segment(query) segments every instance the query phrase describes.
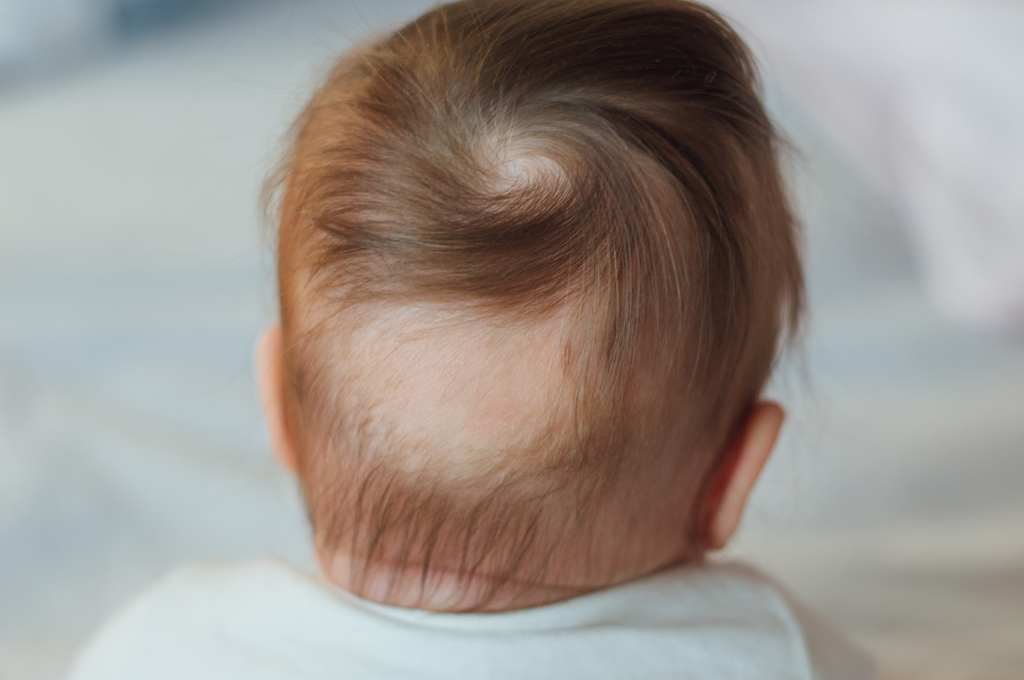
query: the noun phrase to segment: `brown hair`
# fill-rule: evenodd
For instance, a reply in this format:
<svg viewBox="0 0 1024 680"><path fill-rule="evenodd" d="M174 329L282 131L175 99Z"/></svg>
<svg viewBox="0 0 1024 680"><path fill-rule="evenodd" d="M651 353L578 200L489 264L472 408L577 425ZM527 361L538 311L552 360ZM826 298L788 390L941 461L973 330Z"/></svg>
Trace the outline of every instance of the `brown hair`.
<svg viewBox="0 0 1024 680"><path fill-rule="evenodd" d="M279 278L287 381L286 418L300 448L301 474L320 551L342 550L366 572L375 562L417 571L424 590L437 572L468 582L483 574L489 586L464 596L454 608L483 608L506 584L557 583L561 565L582 560L595 584L610 573L655 567L630 564L630 545L609 551L601 544L616 523L624 530L652 521L636 504L657 505L658 489L636 491L641 482L686 490L684 503L691 512L719 452L770 374L780 337L795 326L803 298L796 225L780 178L778 137L760 101L756 68L744 43L719 15L698 3L675 0L466 0L436 7L398 30L353 49L341 59L300 116L280 174ZM385 304L431 303L516 327L569 310L572 331L560 345L567 392L557 413L523 441L491 453L488 465L457 476L425 465L414 470L394 462L416 448L445 447L445 442L411 442L335 369L353 362L347 337ZM700 554L696 534L683 556Z"/></svg>

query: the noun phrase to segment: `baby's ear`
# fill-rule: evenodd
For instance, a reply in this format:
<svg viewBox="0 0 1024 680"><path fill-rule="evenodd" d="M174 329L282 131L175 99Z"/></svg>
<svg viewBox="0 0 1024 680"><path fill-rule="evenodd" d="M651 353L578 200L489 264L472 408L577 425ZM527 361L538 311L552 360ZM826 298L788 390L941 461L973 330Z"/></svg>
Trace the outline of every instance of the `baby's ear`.
<svg viewBox="0 0 1024 680"><path fill-rule="evenodd" d="M287 428L284 412L283 351L282 329L278 323L266 328L257 345L255 355L255 367L266 425L272 449L281 464L294 473L297 460Z"/></svg>
<svg viewBox="0 0 1024 680"><path fill-rule="evenodd" d="M784 409L775 402L763 401L755 404L733 438L728 448L712 473L713 477L703 500L704 533L707 549L717 550L724 548L737 530L751 493L765 464L773 451L785 417Z"/></svg>

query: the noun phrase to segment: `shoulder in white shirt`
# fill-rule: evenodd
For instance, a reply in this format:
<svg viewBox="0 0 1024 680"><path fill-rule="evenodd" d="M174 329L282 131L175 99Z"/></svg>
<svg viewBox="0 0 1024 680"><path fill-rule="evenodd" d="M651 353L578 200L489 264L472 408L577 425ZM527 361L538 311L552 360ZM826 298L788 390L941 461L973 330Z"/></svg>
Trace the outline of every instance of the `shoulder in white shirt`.
<svg viewBox="0 0 1024 680"><path fill-rule="evenodd" d="M863 654L793 600L779 585L746 565L728 564L675 568L613 588L547 606L502 613L472 614L439 613L391 607L368 602L276 562L259 562L240 565L192 567L173 572L111 621L77 659L71 680L174 679L321 680L347 678L594 678L793 679L861 680L874 677L873 665Z"/></svg>

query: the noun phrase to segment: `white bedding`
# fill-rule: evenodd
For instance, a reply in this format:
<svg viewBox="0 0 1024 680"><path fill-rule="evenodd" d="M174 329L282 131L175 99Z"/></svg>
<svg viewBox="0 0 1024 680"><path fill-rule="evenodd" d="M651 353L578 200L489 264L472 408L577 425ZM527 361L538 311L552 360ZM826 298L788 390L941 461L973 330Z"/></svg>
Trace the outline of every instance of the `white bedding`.
<svg viewBox="0 0 1024 680"><path fill-rule="evenodd" d="M58 678L76 646L111 610L173 565L186 561L276 555L309 565L303 514L293 489L273 465L261 431L249 360L258 329L273 315L272 262L255 200L275 144L327 58L370 27L413 14L426 3L339 3L333 11L307 2L256 11L163 38L55 81L0 94L0 678ZM805 155L798 166L799 192L806 217L812 310L810 332L775 388L793 407L792 423L735 551L765 565L876 653L890 678L1019 678L1024 662L1024 346L955 328L927 306L895 210L868 189L849 163L830 149L794 105L778 101L778 113Z"/></svg>

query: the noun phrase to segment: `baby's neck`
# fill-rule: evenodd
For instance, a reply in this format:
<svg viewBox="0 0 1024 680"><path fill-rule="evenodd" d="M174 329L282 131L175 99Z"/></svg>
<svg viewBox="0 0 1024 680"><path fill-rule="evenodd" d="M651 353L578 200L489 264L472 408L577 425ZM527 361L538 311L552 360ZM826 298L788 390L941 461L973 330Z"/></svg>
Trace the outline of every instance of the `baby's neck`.
<svg viewBox="0 0 1024 680"><path fill-rule="evenodd" d="M414 565L398 568L385 564L355 565L352 560L342 555L335 555L327 559L319 559L322 573L331 583L359 597L385 605L442 612L500 612L539 606L573 598L612 584L604 584L589 586L523 582L508 578L493 578L486 575L465 575L450 571L433 569L425 578L421 568Z"/></svg>

